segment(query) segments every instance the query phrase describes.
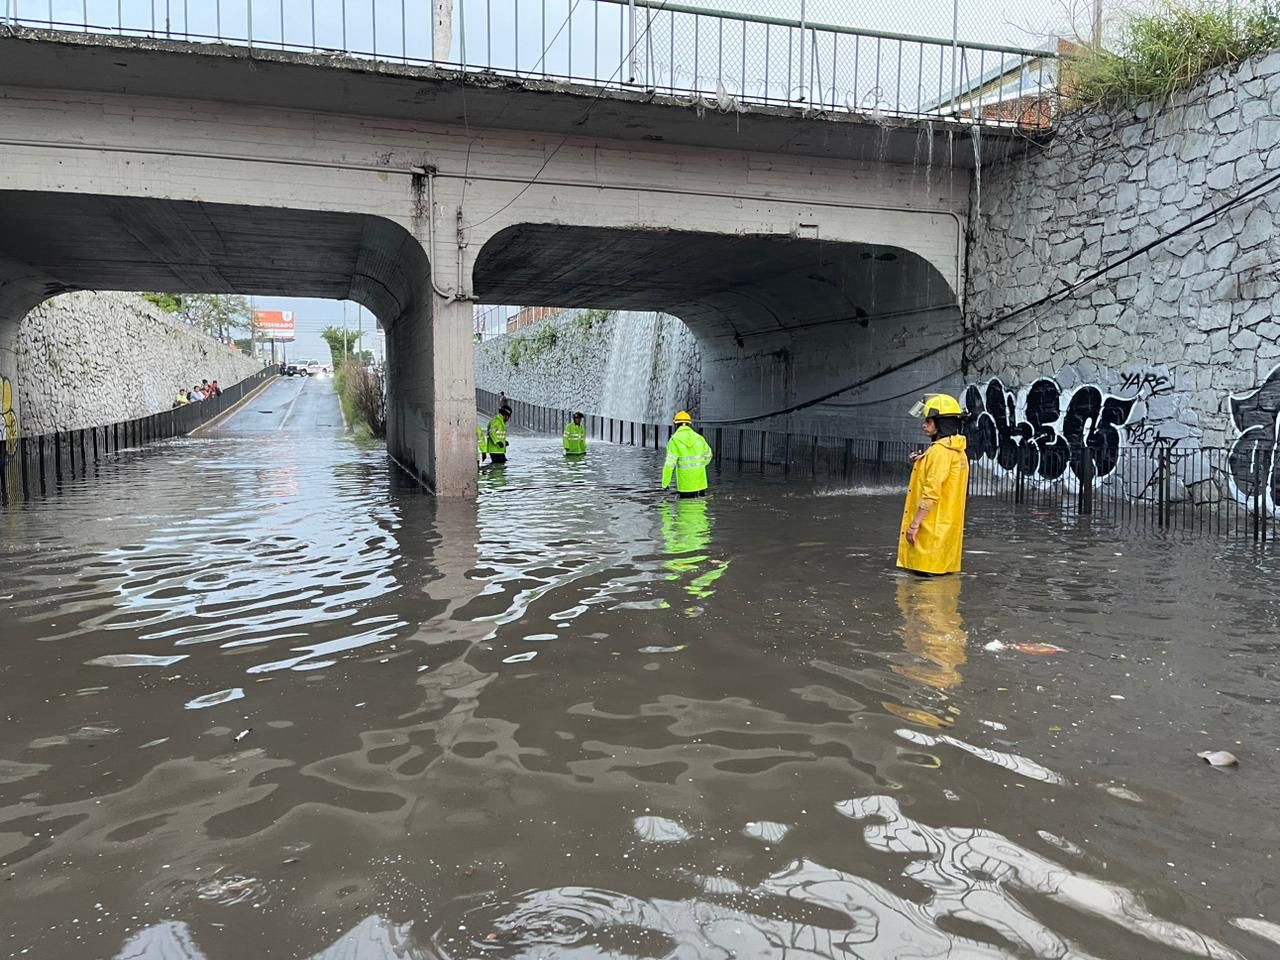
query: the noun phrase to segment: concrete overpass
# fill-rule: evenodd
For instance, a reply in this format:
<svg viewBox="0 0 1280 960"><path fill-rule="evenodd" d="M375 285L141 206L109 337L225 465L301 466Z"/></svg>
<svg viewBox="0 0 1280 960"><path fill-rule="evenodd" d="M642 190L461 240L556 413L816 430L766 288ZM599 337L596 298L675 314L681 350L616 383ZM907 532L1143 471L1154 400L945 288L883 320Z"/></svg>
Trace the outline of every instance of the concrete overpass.
<svg viewBox="0 0 1280 960"><path fill-rule="evenodd" d="M965 127L812 115L785 106L722 114L670 97L335 57L139 39L12 29L0 37L0 374L13 376L16 324L42 298L73 289L158 290L352 298L371 309L388 332L389 452L442 496L474 492L474 408L471 310L476 302L657 309L682 317L700 338L705 355L704 417L754 416L880 368L958 333L973 148ZM987 133L983 153L993 157L1013 142Z"/></svg>

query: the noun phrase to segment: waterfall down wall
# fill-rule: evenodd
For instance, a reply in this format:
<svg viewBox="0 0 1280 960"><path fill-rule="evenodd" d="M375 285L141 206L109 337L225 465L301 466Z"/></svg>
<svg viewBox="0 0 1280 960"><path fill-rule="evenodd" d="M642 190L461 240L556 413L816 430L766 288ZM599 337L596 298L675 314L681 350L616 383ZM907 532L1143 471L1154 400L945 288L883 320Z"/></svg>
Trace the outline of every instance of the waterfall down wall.
<svg viewBox="0 0 1280 960"><path fill-rule="evenodd" d="M677 409L688 409L696 415L700 399L701 352L695 339L681 320L664 314L648 312L571 311L478 345L476 352L476 384L481 388L542 405L577 409L623 419L666 422Z"/></svg>

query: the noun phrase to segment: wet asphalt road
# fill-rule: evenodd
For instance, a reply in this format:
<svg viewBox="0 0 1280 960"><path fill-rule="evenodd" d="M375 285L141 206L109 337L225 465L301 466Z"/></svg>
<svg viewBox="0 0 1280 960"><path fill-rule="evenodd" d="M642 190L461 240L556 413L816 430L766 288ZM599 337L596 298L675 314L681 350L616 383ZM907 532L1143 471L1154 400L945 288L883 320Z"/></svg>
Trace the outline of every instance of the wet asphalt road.
<svg viewBox="0 0 1280 960"><path fill-rule="evenodd" d="M339 435L344 431L332 378L324 377L284 377L276 380L249 403L208 433L213 435L279 432L319 437Z"/></svg>
<svg viewBox="0 0 1280 960"><path fill-rule="evenodd" d="M164 443L104 464L97 476L2 515L0 598L5 603L0 689L0 958L142 958L146 960L555 958L1162 960L1270 960L1280 955L1276 798L1280 783L1280 598L1275 557L1204 542L1141 538L976 497L971 503L964 576L933 581L902 577L892 567L902 491L817 489L774 476L720 476L709 500L673 502L655 491L661 455L594 443L585 459L565 460L555 439L514 436L510 465L484 471L478 505L433 501L389 468L383 449L342 436L330 380L279 381L211 436ZM1241 767L1214 771L1194 756L1208 747L1233 750Z"/></svg>

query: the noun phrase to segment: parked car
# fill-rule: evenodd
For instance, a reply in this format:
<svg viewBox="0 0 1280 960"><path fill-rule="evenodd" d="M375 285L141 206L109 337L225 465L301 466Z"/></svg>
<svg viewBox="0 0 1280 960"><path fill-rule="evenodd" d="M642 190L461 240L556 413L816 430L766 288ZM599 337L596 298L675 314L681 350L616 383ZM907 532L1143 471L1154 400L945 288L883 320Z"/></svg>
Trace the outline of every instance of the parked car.
<svg viewBox="0 0 1280 960"><path fill-rule="evenodd" d="M305 371L308 376L319 376L323 370L318 360L313 359L306 362L305 367Z"/></svg>
<svg viewBox="0 0 1280 960"><path fill-rule="evenodd" d="M286 368L286 375L291 377L297 375L305 375L305 370L295 363L289 363Z"/></svg>

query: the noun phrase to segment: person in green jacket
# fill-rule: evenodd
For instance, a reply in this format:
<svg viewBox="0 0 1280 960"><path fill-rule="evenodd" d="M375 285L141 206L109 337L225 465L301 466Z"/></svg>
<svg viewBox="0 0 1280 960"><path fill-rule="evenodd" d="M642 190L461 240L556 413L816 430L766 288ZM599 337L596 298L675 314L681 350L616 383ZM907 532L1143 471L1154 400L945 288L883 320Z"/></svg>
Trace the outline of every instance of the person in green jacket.
<svg viewBox="0 0 1280 960"><path fill-rule="evenodd" d="M681 498L704 497L708 486L706 469L712 461L712 450L704 438L692 429L692 417L687 411L679 411L672 420L676 428L668 442L663 470L662 489L667 489L674 476L678 493Z"/></svg>
<svg viewBox="0 0 1280 960"><path fill-rule="evenodd" d="M584 455L586 451L586 433L584 423L584 414L576 411L572 416L571 422L566 424L563 435L563 447L566 455Z"/></svg>
<svg viewBox="0 0 1280 960"><path fill-rule="evenodd" d="M479 423L479 417L477 417L476 433L477 437L477 459L478 465L482 465L488 456L485 428Z"/></svg>
<svg viewBox="0 0 1280 960"><path fill-rule="evenodd" d="M491 462L495 465L505 464L507 459L508 444L506 426L512 414L510 406L502 406L495 417L489 421L486 432L486 450L489 455Z"/></svg>

